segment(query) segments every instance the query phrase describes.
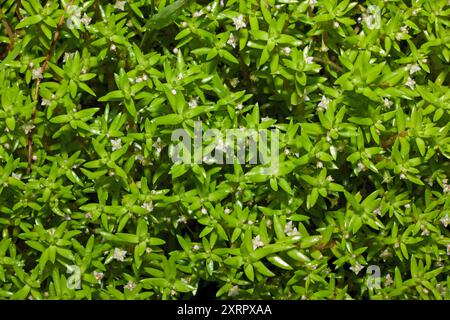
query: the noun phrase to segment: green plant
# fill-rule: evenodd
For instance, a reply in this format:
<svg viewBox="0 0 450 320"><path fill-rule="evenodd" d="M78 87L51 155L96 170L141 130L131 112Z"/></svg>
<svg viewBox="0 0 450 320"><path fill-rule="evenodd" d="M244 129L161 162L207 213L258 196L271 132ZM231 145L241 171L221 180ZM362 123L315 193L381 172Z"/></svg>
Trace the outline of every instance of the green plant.
<svg viewBox="0 0 450 320"><path fill-rule="evenodd" d="M450 212L449 59L449 3L445 0L384 0L351 1L321 0L109 1L103 0L71 1L2 0L0 10L0 298L13 299L186 299L209 296L231 299L449 299ZM264 171L266 164L173 163L170 156L172 131L182 128L194 136L194 122L201 121L202 129L279 129L278 170ZM379 267L379 285L368 285L368 266ZM211 149L210 141L205 140L202 147Z"/></svg>

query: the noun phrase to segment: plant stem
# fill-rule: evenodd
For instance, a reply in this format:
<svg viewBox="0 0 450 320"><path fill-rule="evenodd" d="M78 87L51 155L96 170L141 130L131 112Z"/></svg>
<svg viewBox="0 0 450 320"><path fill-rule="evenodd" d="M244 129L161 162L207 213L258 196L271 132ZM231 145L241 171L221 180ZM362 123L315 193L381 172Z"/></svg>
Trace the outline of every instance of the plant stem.
<svg viewBox="0 0 450 320"><path fill-rule="evenodd" d="M344 72L345 71L342 67L328 59L324 59L317 57L312 58L317 62L321 63L322 64L327 64L331 66L335 69L340 72Z"/></svg>
<svg viewBox="0 0 450 320"><path fill-rule="evenodd" d="M60 34L60 31L63 25L65 17L64 13L60 18L51 43L50 47L42 64L41 68L41 72L42 76L48 67L48 63L50 60L55 46ZM36 118L37 108L37 104L39 101L39 90L40 84L42 80L39 76L36 81L33 99L36 103L33 108L32 114L32 118L31 120L33 126ZM33 153L33 131L32 129L28 135L28 154L27 171L27 175L30 175L31 171L31 164ZM68 8L72 5L74 0L70 0L66 8Z"/></svg>

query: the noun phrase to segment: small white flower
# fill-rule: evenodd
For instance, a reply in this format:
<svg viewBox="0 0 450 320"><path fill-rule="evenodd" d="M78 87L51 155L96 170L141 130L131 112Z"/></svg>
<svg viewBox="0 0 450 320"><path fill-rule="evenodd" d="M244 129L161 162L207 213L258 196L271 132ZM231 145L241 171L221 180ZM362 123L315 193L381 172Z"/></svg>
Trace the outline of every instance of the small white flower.
<svg viewBox="0 0 450 320"><path fill-rule="evenodd" d="M96 280L99 282L103 279L104 275L102 272L100 272L94 271L93 273Z"/></svg>
<svg viewBox="0 0 450 320"><path fill-rule="evenodd" d="M90 18L85 12L82 18L81 17L81 22L83 23L85 27L88 27L92 20L91 16Z"/></svg>
<svg viewBox="0 0 450 320"><path fill-rule="evenodd" d="M184 28L188 27L188 23L185 21L184 20L181 24L182 27Z"/></svg>
<svg viewBox="0 0 450 320"><path fill-rule="evenodd" d="M177 93L176 89L172 89L171 92L173 95L176 95Z"/></svg>
<svg viewBox="0 0 450 320"><path fill-rule="evenodd" d="M388 258L392 256L392 253L388 251L390 250L386 249L380 254L380 256L384 261Z"/></svg>
<svg viewBox="0 0 450 320"><path fill-rule="evenodd" d="M383 99L383 104L386 109L390 109L393 104L394 103L390 100L386 98Z"/></svg>
<svg viewBox="0 0 450 320"><path fill-rule="evenodd" d="M361 162L358 162L357 167L358 165L358 170L360 171L364 171L366 169L365 165Z"/></svg>
<svg viewBox="0 0 450 320"><path fill-rule="evenodd" d="M43 72L41 67L40 67L33 69L31 73L32 73L32 78L33 80L42 79L43 77Z"/></svg>
<svg viewBox="0 0 450 320"><path fill-rule="evenodd" d="M228 296L233 297L238 295L239 293L239 287L236 285L230 288L228 292Z"/></svg>
<svg viewBox="0 0 450 320"><path fill-rule="evenodd" d="M14 173L14 172L10 175L15 179L20 180L22 176L22 174L18 173Z"/></svg>
<svg viewBox="0 0 450 320"><path fill-rule="evenodd" d="M446 184L444 184L443 187L443 192L446 193L450 193L450 185Z"/></svg>
<svg viewBox="0 0 450 320"><path fill-rule="evenodd" d="M351 269L356 275L365 267L363 266L358 262L356 262L356 264L354 266L350 267L350 271Z"/></svg>
<svg viewBox="0 0 450 320"><path fill-rule="evenodd" d="M287 47L283 48L283 53L288 56L292 51L290 47Z"/></svg>
<svg viewBox="0 0 450 320"><path fill-rule="evenodd" d="M407 34L409 33L409 27L405 25L406 26L402 26L400 30L401 30L402 33Z"/></svg>
<svg viewBox="0 0 450 320"><path fill-rule="evenodd" d="M333 26L335 29L339 28L340 24L336 21L334 21Z"/></svg>
<svg viewBox="0 0 450 320"><path fill-rule="evenodd" d="M303 95L303 99L306 103L306 101L310 101L310 99L308 95L307 96L307 92L308 91L304 90Z"/></svg>
<svg viewBox="0 0 450 320"><path fill-rule="evenodd" d="M236 47L237 43L237 39L234 35L233 33L230 33L229 39L227 40L227 44L231 45L234 49Z"/></svg>
<svg viewBox="0 0 450 320"><path fill-rule="evenodd" d="M251 82L257 82L259 79L257 75L253 74L251 74L250 77Z"/></svg>
<svg viewBox="0 0 450 320"><path fill-rule="evenodd" d="M377 15L369 14L371 15L364 15L364 21L367 27L372 30L377 28L379 26L378 19Z"/></svg>
<svg viewBox="0 0 450 320"><path fill-rule="evenodd" d="M112 51L116 51L117 48L115 44L111 44L110 49Z"/></svg>
<svg viewBox="0 0 450 320"><path fill-rule="evenodd" d="M205 215L209 213L208 212L206 208L202 207L201 212L204 216Z"/></svg>
<svg viewBox="0 0 450 320"><path fill-rule="evenodd" d="M316 165L316 167L320 169L323 168L323 163L320 161L318 161Z"/></svg>
<svg viewBox="0 0 450 320"><path fill-rule="evenodd" d="M177 80L179 81L183 79L184 77L183 73L179 73L177 76Z"/></svg>
<svg viewBox="0 0 450 320"><path fill-rule="evenodd" d="M421 225L421 229L422 231L421 235L424 236L429 236L430 232L429 231L426 227L427 226Z"/></svg>
<svg viewBox="0 0 450 320"><path fill-rule="evenodd" d="M293 223L294 222L290 221L285 225L284 229L284 233L285 232L287 236L291 236L298 235L299 233L296 227L293 227Z"/></svg>
<svg viewBox="0 0 450 320"><path fill-rule="evenodd" d="M178 54L179 50L179 49L175 47L173 50L172 50L174 54Z"/></svg>
<svg viewBox="0 0 450 320"><path fill-rule="evenodd" d="M330 175L329 174L326 178L326 180L330 182L334 181L334 178Z"/></svg>
<svg viewBox="0 0 450 320"><path fill-rule="evenodd" d="M149 212L152 212L154 210L154 206L152 201L148 202L146 202L141 205L141 207Z"/></svg>
<svg viewBox="0 0 450 320"><path fill-rule="evenodd" d="M195 251L198 251L200 249L199 245L195 244L193 247L194 252Z"/></svg>
<svg viewBox="0 0 450 320"><path fill-rule="evenodd" d="M311 56L305 56L304 59L305 63L308 64L313 64L313 59L315 59Z"/></svg>
<svg viewBox="0 0 450 320"><path fill-rule="evenodd" d="M400 179L405 180L406 179L406 175L403 173L400 174Z"/></svg>
<svg viewBox="0 0 450 320"><path fill-rule="evenodd" d="M184 216L180 216L177 221L180 223L186 224L187 222L187 218Z"/></svg>
<svg viewBox="0 0 450 320"><path fill-rule="evenodd" d="M290 153L290 150L287 148L285 148L284 153L287 157Z"/></svg>
<svg viewBox="0 0 450 320"><path fill-rule="evenodd" d="M450 225L450 219L448 215L447 213L445 217L440 219L440 222L445 226L443 227L448 227L446 226Z"/></svg>
<svg viewBox="0 0 450 320"><path fill-rule="evenodd" d="M375 209L374 212L375 214L381 216L382 212L381 213L381 208L379 207Z"/></svg>
<svg viewBox="0 0 450 320"><path fill-rule="evenodd" d="M224 211L225 214L230 214L231 213L231 209L227 208L225 208Z"/></svg>
<svg viewBox="0 0 450 320"><path fill-rule="evenodd" d="M27 136L35 127L32 123L27 123L29 124L24 124L22 127L22 128Z"/></svg>
<svg viewBox="0 0 450 320"><path fill-rule="evenodd" d="M255 250L260 247L263 247L264 245L264 244L261 240L259 235L256 236L256 237L252 239L253 250Z"/></svg>
<svg viewBox="0 0 450 320"><path fill-rule="evenodd" d="M410 77L408 77L408 79L405 84L405 86L409 87L410 88L412 89L410 90L414 90L415 84L416 86L416 81Z"/></svg>
<svg viewBox="0 0 450 320"><path fill-rule="evenodd" d="M199 10L201 11L194 12L193 17L196 18L202 16L204 14L203 10Z"/></svg>
<svg viewBox="0 0 450 320"><path fill-rule="evenodd" d="M153 147L155 147L158 153L160 153L163 147L163 145L162 140L158 137L156 141L153 145Z"/></svg>
<svg viewBox="0 0 450 320"><path fill-rule="evenodd" d="M193 98L188 104L190 108L194 108L198 106L198 98Z"/></svg>
<svg viewBox="0 0 450 320"><path fill-rule="evenodd" d="M312 10L317 3L317 0L309 0L309 4L311 8Z"/></svg>
<svg viewBox="0 0 450 320"><path fill-rule="evenodd" d="M411 205L412 204L408 203L404 205L406 209L410 209L411 207Z"/></svg>
<svg viewBox="0 0 450 320"><path fill-rule="evenodd" d="M63 58L63 63L65 63L74 56L74 53L65 52Z"/></svg>
<svg viewBox="0 0 450 320"><path fill-rule="evenodd" d="M236 30L238 30L242 28L246 28L246 23L245 23L243 15L239 15L237 18L233 18L233 23L235 26Z"/></svg>
<svg viewBox="0 0 450 320"><path fill-rule="evenodd" d="M242 104L238 104L236 107L237 110L242 110L243 109L243 105Z"/></svg>
<svg viewBox="0 0 450 320"><path fill-rule="evenodd" d="M37 155L34 154L32 157L33 162L34 161L37 161L38 157L37 159Z"/></svg>
<svg viewBox="0 0 450 320"><path fill-rule="evenodd" d="M217 162L217 161L214 157L204 156L203 158L203 162L207 164L212 164Z"/></svg>
<svg viewBox="0 0 450 320"><path fill-rule="evenodd" d="M127 285L124 286L124 289L126 289L130 291L134 290L136 288L136 284L134 282L130 281L128 281Z"/></svg>
<svg viewBox="0 0 450 320"><path fill-rule="evenodd" d="M115 248L114 250L113 259L115 259L119 261L123 262L127 253L128 252L119 248Z"/></svg>
<svg viewBox="0 0 450 320"><path fill-rule="evenodd" d="M390 274L387 274L385 278L385 286L389 286L394 283Z"/></svg>
<svg viewBox="0 0 450 320"><path fill-rule="evenodd" d="M120 150L122 147L122 142L120 138L116 139L113 139L110 141L112 146L112 151Z"/></svg>
<svg viewBox="0 0 450 320"><path fill-rule="evenodd" d="M321 111L327 110L327 109L329 106L330 100L324 95L323 94L321 100L318 104L318 110L323 110Z"/></svg>
<svg viewBox="0 0 450 320"><path fill-rule="evenodd" d="M117 0L114 6L115 10L116 9L123 11L125 10L126 1L121 1Z"/></svg>
<svg viewBox="0 0 450 320"><path fill-rule="evenodd" d="M410 75L412 75L417 72L421 70L420 66L418 64L414 63L415 64L409 64L404 68L407 70L409 70Z"/></svg>
<svg viewBox="0 0 450 320"><path fill-rule="evenodd" d="M232 78L230 81L230 85L234 88L236 88L239 83L239 78L235 77L237 78Z"/></svg>

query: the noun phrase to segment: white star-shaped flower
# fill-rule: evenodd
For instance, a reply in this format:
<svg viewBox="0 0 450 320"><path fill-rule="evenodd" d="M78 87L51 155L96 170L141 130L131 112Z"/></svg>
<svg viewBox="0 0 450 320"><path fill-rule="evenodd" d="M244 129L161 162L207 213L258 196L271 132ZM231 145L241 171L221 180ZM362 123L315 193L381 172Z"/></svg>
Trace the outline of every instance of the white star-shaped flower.
<svg viewBox="0 0 450 320"><path fill-rule="evenodd" d="M124 286L124 289L126 289L130 291L134 290L136 288L136 284L130 280L131 281L128 281L127 285Z"/></svg>
<svg viewBox="0 0 450 320"><path fill-rule="evenodd" d="M350 271L351 269L356 275L365 267L363 266L358 262L357 261L355 265L350 267Z"/></svg>
<svg viewBox="0 0 450 320"><path fill-rule="evenodd" d="M31 71L32 75L32 79L35 80L44 78L43 77L43 72L41 67L37 67L39 68L36 68Z"/></svg>
<svg viewBox="0 0 450 320"><path fill-rule="evenodd" d="M231 45L234 49L236 47L237 43L237 39L234 35L233 33L230 33L229 39L227 40L227 44Z"/></svg>
<svg viewBox="0 0 450 320"><path fill-rule="evenodd" d="M246 28L246 23L245 23L243 15L239 15L237 18L233 18L233 23L235 26L236 30L238 30L242 28Z"/></svg>
<svg viewBox="0 0 450 320"><path fill-rule="evenodd" d="M296 227L293 227L293 223L294 222L290 221L285 225L284 229L284 233L285 232L287 236L291 236L298 235L299 233Z"/></svg>
<svg viewBox="0 0 450 320"><path fill-rule="evenodd" d="M85 27L88 27L91 21L92 21L92 17L91 19L85 12L82 18L81 17L81 22L83 23Z"/></svg>
<svg viewBox="0 0 450 320"><path fill-rule="evenodd" d="M313 59L315 59L311 56L305 56L304 59L305 63L308 64L313 64Z"/></svg>
<svg viewBox="0 0 450 320"><path fill-rule="evenodd" d="M408 77L407 82L404 84L408 87L413 90L415 88L416 82L415 80L410 77Z"/></svg>
<svg viewBox="0 0 450 320"><path fill-rule="evenodd" d="M256 237L252 239L252 242L253 250L255 250L260 247L263 247L264 245L264 244L261 240L259 235L256 236Z"/></svg>
<svg viewBox="0 0 450 320"><path fill-rule="evenodd" d="M103 279L104 275L102 272L100 272L94 271L93 273L95 278L97 281L101 281Z"/></svg>
<svg viewBox="0 0 450 320"><path fill-rule="evenodd" d="M122 147L122 142L120 138L116 139L112 139L111 142L112 147L112 151L120 150Z"/></svg>
<svg viewBox="0 0 450 320"><path fill-rule="evenodd" d="M22 127L22 128L27 136L35 127L32 123L27 123L29 124L24 124Z"/></svg>
<svg viewBox="0 0 450 320"><path fill-rule="evenodd" d="M383 104L386 109L390 109L390 108L393 104L394 103L390 100L386 98L383 99Z"/></svg>
<svg viewBox="0 0 450 320"><path fill-rule="evenodd" d="M228 296L233 297L238 295L239 293L239 287L236 285L230 288L228 292Z"/></svg>
<svg viewBox="0 0 450 320"><path fill-rule="evenodd" d="M323 95L320 102L318 104L318 109L323 111L328 109L330 101L325 95Z"/></svg>
<svg viewBox="0 0 450 320"><path fill-rule="evenodd" d="M409 64L406 66L406 70L409 70L410 75L412 75L417 72L421 70L420 66L418 64L414 63L415 64Z"/></svg>
<svg viewBox="0 0 450 320"><path fill-rule="evenodd" d="M123 262L127 253L128 252L119 248L115 248L114 250L113 259L115 259L119 261Z"/></svg>
<svg viewBox="0 0 450 320"><path fill-rule="evenodd" d="M122 11L126 10L125 9L126 1L121 1L119 0L115 2L114 8Z"/></svg>
<svg viewBox="0 0 450 320"><path fill-rule="evenodd" d="M22 174L18 173L14 173L14 172L10 175L15 179L20 180L22 176Z"/></svg>
<svg viewBox="0 0 450 320"><path fill-rule="evenodd" d="M440 219L440 222L445 226L443 227L448 227L446 226L450 225L450 219L448 215L447 213L445 217Z"/></svg>
<svg viewBox="0 0 450 320"><path fill-rule="evenodd" d="M152 201L148 202L144 202L141 206L141 207L149 212L152 212L154 210L154 206Z"/></svg>

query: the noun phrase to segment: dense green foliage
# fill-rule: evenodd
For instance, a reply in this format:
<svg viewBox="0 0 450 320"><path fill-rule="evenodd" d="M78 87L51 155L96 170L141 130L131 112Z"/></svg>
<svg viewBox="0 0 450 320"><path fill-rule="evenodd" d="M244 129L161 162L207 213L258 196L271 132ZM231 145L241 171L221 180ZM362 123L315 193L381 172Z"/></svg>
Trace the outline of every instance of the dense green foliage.
<svg viewBox="0 0 450 320"><path fill-rule="evenodd" d="M1 0L0 21L0 298L13 299L183 299L212 297L242 299L450 299L450 209L450 175L449 4L448 0L269 0L161 1L149 0L111 1ZM280 129L279 170L261 175L262 164L252 165L184 164L171 162L169 151L173 129L184 128L192 133L196 119L202 121L204 129ZM376 266L381 273L379 285L370 286L368 270Z"/></svg>

